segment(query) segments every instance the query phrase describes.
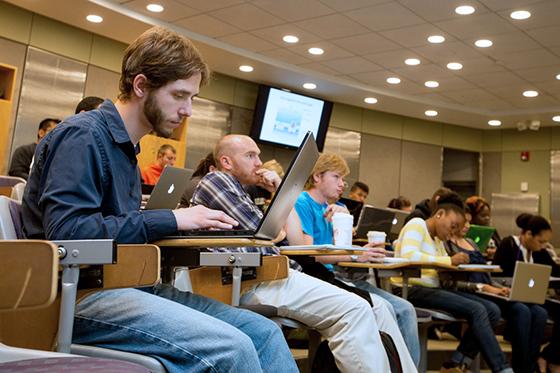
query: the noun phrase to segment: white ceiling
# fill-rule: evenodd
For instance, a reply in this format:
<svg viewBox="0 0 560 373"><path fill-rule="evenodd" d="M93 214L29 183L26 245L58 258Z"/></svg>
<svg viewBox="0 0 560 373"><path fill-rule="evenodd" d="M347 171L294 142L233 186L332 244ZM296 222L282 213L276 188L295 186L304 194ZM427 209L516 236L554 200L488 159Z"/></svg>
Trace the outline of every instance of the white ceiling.
<svg viewBox="0 0 560 373"><path fill-rule="evenodd" d="M560 0L232 0L133 0L125 1L95 0L8 0L14 4L30 10L124 42L130 42L150 24L165 24L185 34L197 43L214 71L245 79L279 86L353 105L425 119L424 110L435 109L440 113L434 120L476 128L488 128L488 119L501 119L503 128L514 128L518 121L539 119L543 126L553 125L552 116L560 114L560 81L554 77L560 73ZM520 9L531 11L531 19L518 21L509 18L511 11ZM453 11L459 5L473 5L477 11L472 15L460 16ZM92 12L102 15L106 21L96 25L86 22L84 16ZM481 38L493 40L493 46L485 49L474 47L474 41ZM165 9L161 14L148 12L145 7L148 3L160 3ZM441 44L429 44L426 39L431 34L443 35L447 40ZM282 42L282 35L295 34L301 39L296 45ZM451 60L463 63L463 70L451 71L445 67ZM256 70L249 74L238 71L239 64L251 64ZM311 46L324 48L325 53L318 57L306 51ZM399 76L402 84L394 86L384 82L388 76ZM305 91L300 85L307 81L317 83L317 90ZM404 60L411 57L420 58L420 66L406 66ZM540 92L537 98L524 98L522 92L531 89ZM379 101L375 106L362 103L365 96L375 96ZM437 80L440 84L438 88L424 87L425 80Z"/></svg>

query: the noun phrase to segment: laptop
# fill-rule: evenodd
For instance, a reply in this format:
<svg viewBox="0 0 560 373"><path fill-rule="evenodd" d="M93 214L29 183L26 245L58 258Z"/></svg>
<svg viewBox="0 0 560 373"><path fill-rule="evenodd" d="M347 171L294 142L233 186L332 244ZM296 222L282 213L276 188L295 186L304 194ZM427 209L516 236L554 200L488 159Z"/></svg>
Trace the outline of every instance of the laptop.
<svg viewBox="0 0 560 373"><path fill-rule="evenodd" d="M392 228L395 211L381 208L377 208L370 205L364 205L361 211L356 230L356 238L367 238L368 231L380 231L385 232L389 236Z"/></svg>
<svg viewBox="0 0 560 373"><path fill-rule="evenodd" d="M166 166L163 171L157 183L154 187L152 191L145 207L146 210L163 209L175 209L179 203L182 195L190 182L190 172L188 169Z"/></svg>
<svg viewBox="0 0 560 373"><path fill-rule="evenodd" d="M358 219L363 206L363 203L358 201L353 200L349 198L342 197L337 201L345 205L354 219L353 222L353 226L357 226Z"/></svg>
<svg viewBox="0 0 560 373"><path fill-rule="evenodd" d="M264 240L271 240L277 237L284 225L297 199L302 191L307 180L319 156L319 152L315 141L312 132L308 132L305 136L283 179L259 225L256 230L242 230L238 229L226 230L203 230L183 231L180 236L166 238L205 238L209 239L218 238L254 238Z"/></svg>
<svg viewBox="0 0 560 373"><path fill-rule="evenodd" d="M472 239L477 245L479 249L482 253L485 253L489 243L495 231L495 228L486 226L476 225L472 224L470 227L465 237Z"/></svg>
<svg viewBox="0 0 560 373"><path fill-rule="evenodd" d="M477 292L487 296L496 297L510 301L515 301L527 303L544 304L549 283L552 267L539 264L528 263L517 261L514 272L511 289L509 297L491 294L484 292Z"/></svg>
<svg viewBox="0 0 560 373"><path fill-rule="evenodd" d="M392 211L395 213L392 223L391 231L390 232L389 236L388 236L391 242L398 238L398 237L403 226L404 226L406 217L409 215L409 212L400 210L387 208L387 210Z"/></svg>

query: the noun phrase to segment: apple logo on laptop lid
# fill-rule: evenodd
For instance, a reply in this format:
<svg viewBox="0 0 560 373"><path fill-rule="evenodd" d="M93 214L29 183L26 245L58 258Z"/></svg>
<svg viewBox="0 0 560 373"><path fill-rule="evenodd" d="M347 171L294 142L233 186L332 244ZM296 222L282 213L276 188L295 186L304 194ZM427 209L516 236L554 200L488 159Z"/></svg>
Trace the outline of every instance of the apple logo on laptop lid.
<svg viewBox="0 0 560 373"><path fill-rule="evenodd" d="M535 282L533 278L531 278L528 283L528 287L531 288L533 288L535 284Z"/></svg>
<svg viewBox="0 0 560 373"><path fill-rule="evenodd" d="M167 194L172 194L175 188L174 185L175 184L171 184L167 192L169 193Z"/></svg>

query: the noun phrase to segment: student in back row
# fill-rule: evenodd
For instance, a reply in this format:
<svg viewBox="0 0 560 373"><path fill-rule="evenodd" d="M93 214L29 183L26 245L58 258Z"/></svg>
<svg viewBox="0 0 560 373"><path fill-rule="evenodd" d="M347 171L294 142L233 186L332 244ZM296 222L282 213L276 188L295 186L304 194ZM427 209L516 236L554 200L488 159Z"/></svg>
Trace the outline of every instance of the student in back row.
<svg viewBox="0 0 560 373"><path fill-rule="evenodd" d="M156 162L152 163L141 170L141 176L144 184L149 185L154 185L158 182L163 170L166 166L174 166L176 159L176 149L172 145L168 144L162 144L158 150Z"/></svg>
<svg viewBox="0 0 560 373"><path fill-rule="evenodd" d="M113 239L118 243L142 243L154 241L182 230L202 228L231 228L237 222L222 212L210 210L202 206L184 209L140 211L141 189L136 156L140 139L152 130L168 138L184 118L191 115L192 99L198 92L201 84L207 81L209 72L207 66L191 42L176 33L157 27L146 31L126 49L122 65L119 100L114 104L107 99L100 108L71 117L46 136L38 146L35 155L35 164L25 191L22 207L24 231L27 238L56 240L79 239ZM255 373L266 370L297 372L297 368L280 330L275 323L257 314L160 284L149 288L100 291L87 296L76 305L73 342L147 355L158 359L169 373L223 371Z"/></svg>
<svg viewBox="0 0 560 373"><path fill-rule="evenodd" d="M292 318L319 331L328 342L338 367L342 372L390 372L389 362L379 334L378 324L368 302L362 298L330 284L300 272L301 267L293 261L287 279L261 283L247 290L241 297L241 304L263 304L277 307L280 316ZM248 185L257 185L275 193L281 181L275 172L261 168L260 149L250 137L241 135L228 135L221 139L217 145L214 154L218 171L212 172L202 178L192 197L193 204L224 211L238 221L240 228L255 230L264 215L254 203L243 188ZM293 209L286 224L287 239L293 244L301 244L302 229L297 215ZM230 248L223 251L259 251L266 255L279 255L279 250L273 246L263 248ZM398 352L402 355L407 354L407 350ZM406 372L415 371L411 361L412 368Z"/></svg>

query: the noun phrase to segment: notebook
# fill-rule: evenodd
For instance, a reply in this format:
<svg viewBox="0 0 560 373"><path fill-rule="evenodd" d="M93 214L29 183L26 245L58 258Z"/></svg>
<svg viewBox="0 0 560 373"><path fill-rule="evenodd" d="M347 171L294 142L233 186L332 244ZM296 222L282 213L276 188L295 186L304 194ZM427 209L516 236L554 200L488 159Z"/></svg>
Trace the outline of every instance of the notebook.
<svg viewBox="0 0 560 373"><path fill-rule="evenodd" d="M495 297L510 301L515 301L527 303L542 304L545 302L552 267L539 264L528 263L517 261L515 269L510 293L509 297L491 294L484 292L477 292L488 296Z"/></svg>
<svg viewBox="0 0 560 373"><path fill-rule="evenodd" d="M161 209L175 209L179 203L182 195L190 181L190 171L186 169L166 166L163 171L157 183L154 187L152 191L145 207L146 210Z"/></svg>
<svg viewBox="0 0 560 373"><path fill-rule="evenodd" d="M306 181L319 157L318 149L315 141L312 132L308 132L305 136L301 144L269 206L258 226L256 230L242 230L238 229L226 230L197 230L181 232L180 236L166 237L169 238L204 238L208 239L219 238L253 238L265 240L272 240L278 236L286 221L298 197L302 191Z"/></svg>
<svg viewBox="0 0 560 373"><path fill-rule="evenodd" d="M385 232L389 237L393 224L393 220L395 216L395 212L392 210L377 208L366 204L361 211L356 230L356 238L367 238L368 231L380 231Z"/></svg>
<svg viewBox="0 0 560 373"><path fill-rule="evenodd" d="M495 231L495 228L486 226L476 225L472 224L470 227L465 237L472 239L477 245L479 249L482 253L485 253L489 243Z"/></svg>

